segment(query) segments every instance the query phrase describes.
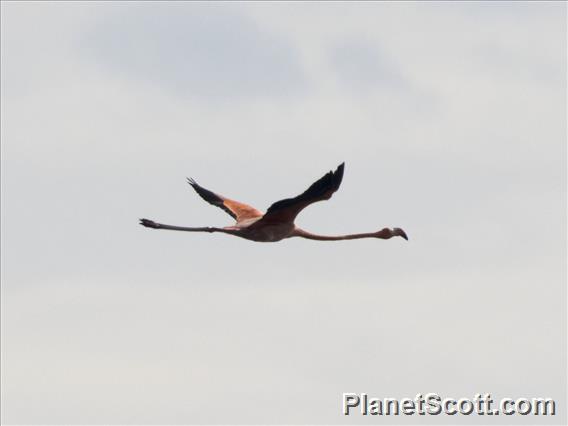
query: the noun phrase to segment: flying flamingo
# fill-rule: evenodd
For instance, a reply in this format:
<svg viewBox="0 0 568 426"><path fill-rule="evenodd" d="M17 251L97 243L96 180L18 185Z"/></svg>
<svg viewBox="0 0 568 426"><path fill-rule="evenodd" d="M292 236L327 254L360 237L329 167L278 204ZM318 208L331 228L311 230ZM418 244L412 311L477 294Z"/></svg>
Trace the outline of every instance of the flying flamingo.
<svg viewBox="0 0 568 426"><path fill-rule="evenodd" d="M292 237L300 237L313 240L330 241L369 238L389 239L397 235L408 240L406 233L400 228L385 228L376 232L331 236L319 235L308 232L298 227L294 223L296 216L305 208L313 203L330 199L333 193L337 191L342 181L344 170L344 163L341 163L334 172L330 171L314 183L304 192L297 197L281 200L271 205L265 214L250 206L224 197L199 186L193 179L188 178L188 182L192 187L205 201L222 209L236 220L236 225L221 228L213 227L184 227L161 224L148 219L140 219L140 224L148 228L195 232L220 232L259 242L273 242Z"/></svg>

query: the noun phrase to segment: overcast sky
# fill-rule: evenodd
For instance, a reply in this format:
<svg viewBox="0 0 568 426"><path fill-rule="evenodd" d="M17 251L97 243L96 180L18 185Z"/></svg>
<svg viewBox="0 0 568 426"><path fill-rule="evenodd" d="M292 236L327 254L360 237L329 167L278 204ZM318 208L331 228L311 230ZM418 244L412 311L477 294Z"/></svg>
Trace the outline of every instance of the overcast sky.
<svg viewBox="0 0 568 426"><path fill-rule="evenodd" d="M431 392L456 399L490 392L495 398L550 397L558 399L560 416L538 419L538 423L566 423L566 3L434 3L299 3L1 2L2 423L80 424L341 423L535 423L534 417L439 417L345 418L341 413L342 392L365 392L374 397L410 397ZM342 161L347 162L342 186L330 201L309 207L296 219L299 226L317 233L367 232L398 225L411 239L322 242L294 239L271 244L254 243L225 235L156 231L138 226L140 216L184 226L224 226L233 222L223 211L205 203L185 183L189 175L205 187L264 210L274 201L296 195Z"/></svg>

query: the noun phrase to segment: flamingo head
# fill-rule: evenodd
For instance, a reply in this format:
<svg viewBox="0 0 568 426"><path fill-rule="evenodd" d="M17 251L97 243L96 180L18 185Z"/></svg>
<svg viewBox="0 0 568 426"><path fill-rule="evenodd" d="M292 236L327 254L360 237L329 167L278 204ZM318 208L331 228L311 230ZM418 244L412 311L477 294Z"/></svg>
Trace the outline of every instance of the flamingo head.
<svg viewBox="0 0 568 426"><path fill-rule="evenodd" d="M377 237L380 238L385 239L389 239L396 236L400 236L406 240L408 240L408 237L404 231L400 228L383 228L382 230L377 232Z"/></svg>

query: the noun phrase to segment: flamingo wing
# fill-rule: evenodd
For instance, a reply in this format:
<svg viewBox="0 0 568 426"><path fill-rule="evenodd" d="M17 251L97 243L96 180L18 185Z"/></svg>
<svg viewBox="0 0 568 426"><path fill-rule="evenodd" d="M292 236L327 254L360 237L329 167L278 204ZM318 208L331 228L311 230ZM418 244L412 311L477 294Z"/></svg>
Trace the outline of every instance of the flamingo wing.
<svg viewBox="0 0 568 426"><path fill-rule="evenodd" d="M246 204L233 200L229 199L204 188L199 185L193 179L187 178L188 182L201 198L209 203L222 209L236 220L237 223L247 219L255 218L263 216L263 213L256 209Z"/></svg>
<svg viewBox="0 0 568 426"><path fill-rule="evenodd" d="M333 193L337 191L342 181L345 163L341 163L335 171L330 171L314 183L303 193L295 197L278 201L271 205L262 219L256 224L267 223L293 223L297 215L306 207L316 202L330 199Z"/></svg>

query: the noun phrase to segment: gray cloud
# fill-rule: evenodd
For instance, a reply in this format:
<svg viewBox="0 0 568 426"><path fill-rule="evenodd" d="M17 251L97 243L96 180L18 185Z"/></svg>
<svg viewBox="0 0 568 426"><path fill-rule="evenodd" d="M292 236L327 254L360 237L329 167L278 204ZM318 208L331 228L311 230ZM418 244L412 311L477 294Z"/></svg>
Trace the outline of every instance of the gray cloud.
<svg viewBox="0 0 568 426"><path fill-rule="evenodd" d="M360 40L344 40L332 48L330 52L330 62L341 83L349 88L358 92L371 90L379 88L390 90L405 88L408 84L401 73L388 57L375 44Z"/></svg>
<svg viewBox="0 0 568 426"><path fill-rule="evenodd" d="M179 95L213 99L250 96L271 97L295 94L304 89L307 85L296 50L284 40L259 28L254 21L230 6L217 4L185 3L164 4L128 4L103 16L82 41L81 47L102 65L120 72L127 78L139 77L149 84L164 88Z"/></svg>

